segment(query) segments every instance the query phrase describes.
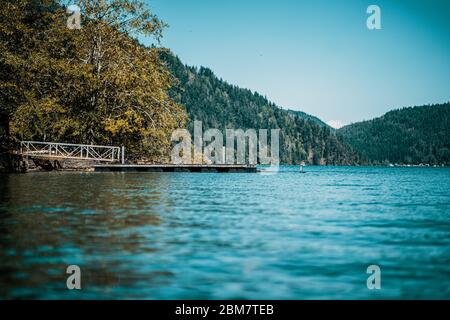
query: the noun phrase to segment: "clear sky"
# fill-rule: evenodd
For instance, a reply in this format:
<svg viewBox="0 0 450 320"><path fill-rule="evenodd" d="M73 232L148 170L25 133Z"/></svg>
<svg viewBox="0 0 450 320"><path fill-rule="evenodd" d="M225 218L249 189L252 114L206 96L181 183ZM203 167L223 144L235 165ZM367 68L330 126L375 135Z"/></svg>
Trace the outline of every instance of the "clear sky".
<svg viewBox="0 0 450 320"><path fill-rule="evenodd" d="M230 83L259 92L281 107L299 110L315 115L325 121L336 120L345 123L354 122L379 116L392 109L406 106L445 102L450 100L450 1L380 0L366 1L358 0L145 0L152 11L171 26L165 31L162 45L171 49L185 64L209 67L219 77ZM369 30L366 25L367 7L373 3L381 8L381 30ZM151 39L141 39L148 45Z"/></svg>

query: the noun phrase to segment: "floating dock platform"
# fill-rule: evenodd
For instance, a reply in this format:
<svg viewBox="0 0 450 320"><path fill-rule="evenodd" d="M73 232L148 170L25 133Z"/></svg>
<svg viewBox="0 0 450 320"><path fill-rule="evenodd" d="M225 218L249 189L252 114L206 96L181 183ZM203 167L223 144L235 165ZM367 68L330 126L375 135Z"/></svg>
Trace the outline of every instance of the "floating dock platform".
<svg viewBox="0 0 450 320"><path fill-rule="evenodd" d="M257 171L256 166L252 165L225 165L227 164L219 165L173 165L169 164L165 165L121 165L117 164L115 165L96 165L93 167L95 172L187 172L210 173L256 173Z"/></svg>

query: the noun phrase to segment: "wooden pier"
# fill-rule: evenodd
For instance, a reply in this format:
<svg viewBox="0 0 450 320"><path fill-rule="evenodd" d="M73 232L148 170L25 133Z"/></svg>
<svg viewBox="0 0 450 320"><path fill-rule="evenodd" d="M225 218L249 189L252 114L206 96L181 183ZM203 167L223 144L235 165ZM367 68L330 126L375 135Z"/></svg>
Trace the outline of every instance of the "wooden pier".
<svg viewBox="0 0 450 320"><path fill-rule="evenodd" d="M241 164L243 165L219 164L204 165L196 164L153 164L151 165L125 164L125 148L121 147L92 145L31 141L22 141L21 144L20 154L27 159L32 159L35 164L43 169L48 171L64 169L65 167L60 165L59 161L73 161L85 163L95 172L171 172L238 173L256 173L257 169L255 165ZM107 164L91 165L91 163L105 162Z"/></svg>
<svg viewBox="0 0 450 320"><path fill-rule="evenodd" d="M194 165L173 165L169 164L165 165L118 165L111 164L109 165L94 165L94 172L186 172L209 173L256 173L257 171L256 166L252 165Z"/></svg>

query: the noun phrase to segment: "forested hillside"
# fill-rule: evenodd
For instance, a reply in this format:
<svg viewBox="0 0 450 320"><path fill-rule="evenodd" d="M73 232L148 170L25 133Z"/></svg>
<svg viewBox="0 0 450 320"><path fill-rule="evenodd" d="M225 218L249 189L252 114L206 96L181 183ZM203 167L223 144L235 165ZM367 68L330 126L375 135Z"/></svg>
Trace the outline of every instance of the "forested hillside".
<svg viewBox="0 0 450 320"><path fill-rule="evenodd" d="M343 135L344 139L363 155L368 157L375 164L384 163L411 164L450 165L450 102L445 104L410 107L392 111L379 118L354 124L342 128L337 132Z"/></svg>
<svg viewBox="0 0 450 320"><path fill-rule="evenodd" d="M280 129L280 155L282 163L294 164L304 161L309 164L336 165L354 164L359 163L360 159L335 133L332 129L315 117L299 112L281 109L258 93L231 85L215 76L211 70L203 67L197 68L184 65L179 58L167 51L163 56L163 60L167 62L168 67L180 83L172 88L172 97L179 103L186 107L190 119L189 124L192 130L193 119L203 121L204 130L210 128L217 128L222 130L226 128L243 129Z"/></svg>

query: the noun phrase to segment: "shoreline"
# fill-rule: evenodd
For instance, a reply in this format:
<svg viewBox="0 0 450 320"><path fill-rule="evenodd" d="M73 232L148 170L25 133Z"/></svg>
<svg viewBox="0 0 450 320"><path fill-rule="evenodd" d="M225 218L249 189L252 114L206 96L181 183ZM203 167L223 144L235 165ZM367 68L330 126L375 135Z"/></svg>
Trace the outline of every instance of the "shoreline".
<svg viewBox="0 0 450 320"><path fill-rule="evenodd" d="M234 164L185 164L155 163L147 163L144 161L139 161L135 163L120 164L116 162L107 163L90 160L81 160L54 158L39 158L25 157L14 154L9 154L14 161L14 165L9 170L6 167L0 168L0 173L20 173L43 172L141 172L260 172L259 168L267 168L271 165L250 165L244 164L240 165ZM306 163L305 167L368 167L391 168L446 168L450 167L443 164L438 165L424 164L390 164L320 164L314 165ZM280 166L299 166L299 164L280 164Z"/></svg>
<svg viewBox="0 0 450 320"><path fill-rule="evenodd" d="M223 172L234 173L244 172L253 173L260 173L262 168L270 168L270 166L259 166L259 165L252 167L231 165L230 167L217 165L187 165L181 166L166 164L140 165L129 164L127 165L96 165L89 167L77 168L73 167L69 168L62 168L50 170L47 170L37 167L30 168L25 171L18 171L12 172L4 171L0 171L0 174L15 174L38 173L59 173L70 172L99 173L116 172L131 173L148 172L187 173L219 173ZM311 165L307 166L304 166L305 169L313 167L334 167L338 168L342 167L377 168L418 168L439 169L450 168L450 166L413 165L397 165L393 166L385 165ZM299 165L283 164L279 167L297 167Z"/></svg>

